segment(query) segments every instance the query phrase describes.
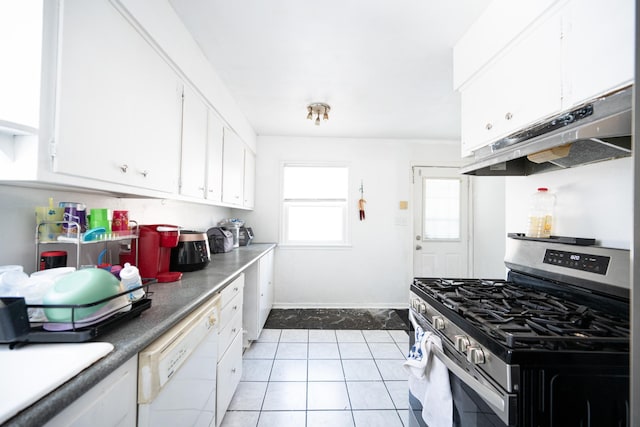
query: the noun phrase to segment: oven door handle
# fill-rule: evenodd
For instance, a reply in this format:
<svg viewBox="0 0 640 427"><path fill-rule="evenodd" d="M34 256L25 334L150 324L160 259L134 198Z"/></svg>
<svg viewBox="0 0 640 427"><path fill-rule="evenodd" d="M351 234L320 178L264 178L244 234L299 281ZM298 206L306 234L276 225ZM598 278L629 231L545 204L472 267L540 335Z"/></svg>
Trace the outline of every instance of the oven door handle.
<svg viewBox="0 0 640 427"><path fill-rule="evenodd" d="M507 405L506 398L502 396L487 386L480 382L462 368L448 358L443 351L432 345L431 351L452 373L475 391L489 404L502 413L504 413Z"/></svg>
<svg viewBox="0 0 640 427"><path fill-rule="evenodd" d="M445 355L444 351L434 346L430 346L431 352L457 377L476 392L490 405L496 410L499 416L505 423L509 424L510 412L509 403L510 395L503 395L477 380L465 370ZM418 322L411 310L409 310L409 317L415 329L418 325L423 329Z"/></svg>

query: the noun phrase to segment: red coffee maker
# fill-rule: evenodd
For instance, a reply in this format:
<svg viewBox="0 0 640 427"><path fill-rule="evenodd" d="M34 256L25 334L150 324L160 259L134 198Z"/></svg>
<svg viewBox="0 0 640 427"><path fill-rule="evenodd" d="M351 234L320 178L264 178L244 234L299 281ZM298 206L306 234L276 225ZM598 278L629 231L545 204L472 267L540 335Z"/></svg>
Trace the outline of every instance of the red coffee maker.
<svg viewBox="0 0 640 427"><path fill-rule="evenodd" d="M173 282L181 279L183 273L169 271L171 248L177 247L179 239L179 227L172 225L157 224L155 225L141 225L138 227L139 235L138 239L132 240L130 252L122 252L119 256L119 260L121 265L127 262L132 265L136 265L135 260L136 246L138 253L138 261L137 266L142 278L154 278L160 283Z"/></svg>

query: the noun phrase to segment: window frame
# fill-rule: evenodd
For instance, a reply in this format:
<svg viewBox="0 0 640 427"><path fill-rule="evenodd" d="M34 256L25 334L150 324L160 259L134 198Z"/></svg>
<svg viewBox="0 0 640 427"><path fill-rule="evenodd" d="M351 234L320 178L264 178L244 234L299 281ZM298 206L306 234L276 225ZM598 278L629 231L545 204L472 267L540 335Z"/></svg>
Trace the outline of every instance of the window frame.
<svg viewBox="0 0 640 427"><path fill-rule="evenodd" d="M350 246L350 228L349 213L350 193L349 189L351 180L350 173L350 164L342 162L294 162L288 161L281 163L280 174L280 219L279 246L288 247L315 248L342 248ZM346 169L347 179L345 191L345 198L326 198L321 199L315 198L305 198L285 199L284 195L285 183L285 169L288 167L325 167L342 168ZM303 240L290 241L288 234L288 225L287 221L289 217L288 212L290 207L303 206L312 206L314 205L321 207L329 206L330 207L342 206L342 239L333 241Z"/></svg>

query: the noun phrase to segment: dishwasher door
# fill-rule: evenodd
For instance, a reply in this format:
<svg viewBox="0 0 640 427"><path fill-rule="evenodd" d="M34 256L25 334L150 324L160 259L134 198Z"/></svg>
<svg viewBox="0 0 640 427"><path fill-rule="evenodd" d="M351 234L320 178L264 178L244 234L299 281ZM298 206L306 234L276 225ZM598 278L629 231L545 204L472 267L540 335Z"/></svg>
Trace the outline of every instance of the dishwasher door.
<svg viewBox="0 0 640 427"><path fill-rule="evenodd" d="M209 300L139 353L138 390L138 426L144 427L181 426L204 426L215 425L216 401L216 365L217 361L219 296Z"/></svg>

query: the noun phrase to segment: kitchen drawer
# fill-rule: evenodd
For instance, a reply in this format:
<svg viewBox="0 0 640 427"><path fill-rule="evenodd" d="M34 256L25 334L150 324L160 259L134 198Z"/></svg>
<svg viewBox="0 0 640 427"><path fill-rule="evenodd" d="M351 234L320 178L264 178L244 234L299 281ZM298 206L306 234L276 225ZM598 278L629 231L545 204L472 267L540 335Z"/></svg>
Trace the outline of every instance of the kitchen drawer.
<svg viewBox="0 0 640 427"><path fill-rule="evenodd" d="M230 345L238 333L242 332L242 312L237 312L225 327L220 330L219 337L217 345L218 345L218 360L221 360Z"/></svg>
<svg viewBox="0 0 640 427"><path fill-rule="evenodd" d="M244 274L242 274L226 286L220 293L221 298L220 305L224 313L224 307L239 294L241 294L244 286Z"/></svg>
<svg viewBox="0 0 640 427"><path fill-rule="evenodd" d="M238 385L242 375L242 334L238 333L234 339L231 345L220 361L217 366L217 383L216 424L218 427L222 422L223 418Z"/></svg>
<svg viewBox="0 0 640 427"><path fill-rule="evenodd" d="M225 306L221 309L220 314L220 325L219 323L220 330L224 329L231 321L237 313L241 313L243 304L243 296L242 292L237 295Z"/></svg>

